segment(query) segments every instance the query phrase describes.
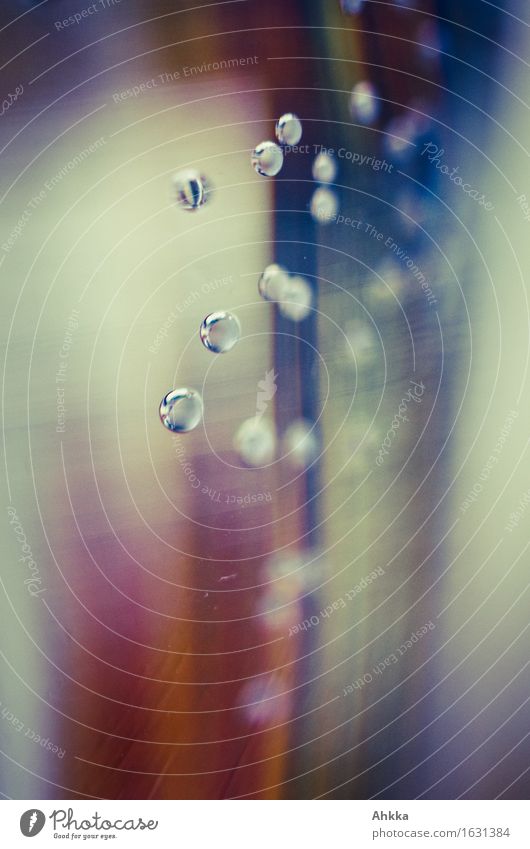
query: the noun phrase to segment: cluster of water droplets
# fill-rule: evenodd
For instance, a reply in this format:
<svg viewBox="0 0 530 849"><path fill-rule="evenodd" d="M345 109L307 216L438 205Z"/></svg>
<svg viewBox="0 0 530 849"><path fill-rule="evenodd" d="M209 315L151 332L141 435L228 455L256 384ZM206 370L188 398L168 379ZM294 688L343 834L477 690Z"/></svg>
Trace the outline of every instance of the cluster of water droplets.
<svg viewBox="0 0 530 849"><path fill-rule="evenodd" d="M263 300L276 303L281 314L295 323L306 319L313 307L313 293L310 284L303 276L289 273L283 266L272 262L261 274L258 284L259 294ZM233 439L233 445L244 465L255 468L266 466L277 458L279 441L274 423L264 415L257 415L240 423ZM265 141L256 146L251 157L254 168L261 176L275 176L281 170L284 158L283 147L297 145L302 137L302 123L295 113L286 113L279 118L275 127L276 141ZM161 421L168 430L179 433L189 432L196 428L203 419L204 405L200 392L193 388L181 387L169 392L162 400L159 411ZM306 469L319 455L319 442L313 424L299 418L288 426L281 440L281 450L287 462L296 470ZM204 348L215 354L225 354L232 350L241 338L241 325L236 315L224 310L211 313L204 318L199 329L199 336ZM188 211L197 211L210 199L211 189L208 179L196 169L188 168L177 172L172 179L173 197L178 207ZM334 181L337 170L336 161L328 154L323 152L316 157L312 169L313 178L320 184L313 197L311 211L315 218L328 216L339 207L336 196L327 186Z"/></svg>
<svg viewBox="0 0 530 849"><path fill-rule="evenodd" d="M271 177L276 176L283 166L284 158L283 146L292 146L298 144L302 136L302 125L298 116L293 113L286 113L279 118L275 127L275 133L278 143L268 140L262 142L256 146L251 155L251 161L256 172L262 176Z"/></svg>

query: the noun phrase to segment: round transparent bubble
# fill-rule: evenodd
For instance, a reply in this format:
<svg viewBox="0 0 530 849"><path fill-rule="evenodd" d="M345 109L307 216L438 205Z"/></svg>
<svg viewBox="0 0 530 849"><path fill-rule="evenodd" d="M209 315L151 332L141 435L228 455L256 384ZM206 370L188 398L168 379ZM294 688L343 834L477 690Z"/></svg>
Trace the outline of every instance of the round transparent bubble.
<svg viewBox="0 0 530 849"><path fill-rule="evenodd" d="M200 337L203 344L207 349L215 353L224 353L228 352L236 345L240 338L241 334L241 327L239 321L236 316L229 312L221 311L217 311L207 316L203 321L200 328Z"/></svg>
<svg viewBox="0 0 530 849"><path fill-rule="evenodd" d="M310 212L314 220L323 225L328 224L335 220L339 209L339 204L337 194L327 187L319 187L314 192L310 204Z"/></svg>
<svg viewBox="0 0 530 849"><path fill-rule="evenodd" d="M364 4L364 0L340 0L341 11L345 14L356 14L360 12Z"/></svg>
<svg viewBox="0 0 530 849"><path fill-rule="evenodd" d="M334 182L337 172L337 165L335 159L327 153L321 152L315 159L312 166L312 173L313 177L317 182L324 183L330 183Z"/></svg>
<svg viewBox="0 0 530 849"><path fill-rule="evenodd" d="M257 146L252 153L251 160L253 166L258 174L269 177L277 175L280 171L283 165L284 157L282 149L274 142L270 141L264 141Z"/></svg>
<svg viewBox="0 0 530 849"><path fill-rule="evenodd" d="M276 452L276 436L274 426L266 419L258 416L245 420L239 427L234 438L234 446L240 458L247 466L258 467L268 464L273 460Z"/></svg>
<svg viewBox="0 0 530 849"><path fill-rule="evenodd" d="M190 211L196 210L205 204L209 199L211 192L207 179L194 169L187 169L178 172L174 175L172 180L174 196L177 203L181 208Z"/></svg>
<svg viewBox="0 0 530 849"><path fill-rule="evenodd" d="M277 139L281 144L290 146L298 144L302 137L302 125L298 116L292 113L285 114L277 121L275 129Z"/></svg>
<svg viewBox="0 0 530 849"><path fill-rule="evenodd" d="M376 89L370 82L362 81L353 88L350 101L352 117L356 120L363 124L372 124L378 117L380 110L380 102L378 98Z"/></svg>
<svg viewBox="0 0 530 849"><path fill-rule="evenodd" d="M282 298L288 285L289 277L287 270L278 264L274 263L267 266L260 277L258 284L258 289L262 298L268 301L276 301Z"/></svg>
<svg viewBox="0 0 530 849"><path fill-rule="evenodd" d="M307 468L316 460L319 454L319 440L314 427L311 423L303 419L299 419L291 423L285 432L282 443L283 454L287 462L294 468L300 470Z"/></svg>
<svg viewBox="0 0 530 849"><path fill-rule="evenodd" d="M310 285L305 278L296 275L289 278L282 299L279 303L279 309L281 314L285 317L293 321L298 322L303 320L308 316L311 311L313 301L313 297Z"/></svg>
<svg viewBox="0 0 530 849"><path fill-rule="evenodd" d="M177 388L168 393L161 402L159 410L161 421L167 429L173 432L187 432L195 429L202 419L203 413L203 401L201 396L196 390L187 388Z"/></svg>

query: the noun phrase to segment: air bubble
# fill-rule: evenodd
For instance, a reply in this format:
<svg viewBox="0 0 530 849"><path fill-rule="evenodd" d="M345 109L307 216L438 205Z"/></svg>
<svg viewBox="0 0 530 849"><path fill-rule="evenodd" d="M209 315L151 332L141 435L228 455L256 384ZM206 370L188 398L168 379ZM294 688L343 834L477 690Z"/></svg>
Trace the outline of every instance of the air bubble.
<svg viewBox="0 0 530 849"><path fill-rule="evenodd" d="M166 428L173 432L187 432L195 429L202 419L203 413L203 401L201 396L195 389L177 388L168 393L161 402L159 410L161 421Z"/></svg>
<svg viewBox="0 0 530 849"><path fill-rule="evenodd" d="M295 275L289 278L282 299L279 303L279 310L283 316L293 321L298 322L304 320L309 314L312 307L313 297L310 285L303 277Z"/></svg>
<svg viewBox="0 0 530 849"><path fill-rule="evenodd" d="M328 224L335 220L337 216L339 207L338 198L335 192L326 187L320 187L314 191L310 204L310 212L314 220L323 225Z"/></svg>
<svg viewBox="0 0 530 849"><path fill-rule="evenodd" d="M178 172L174 175L172 180L174 196L177 203L181 208L192 212L205 204L209 198L211 191L207 179L197 171L193 169L187 169Z"/></svg>
<svg viewBox="0 0 530 849"><path fill-rule="evenodd" d="M271 301L276 301L282 298L288 285L289 279L287 270L278 264L274 263L267 266L260 277L258 284L258 289L261 296L264 300Z"/></svg>
<svg viewBox="0 0 530 849"><path fill-rule="evenodd" d="M271 141L265 141L256 146L252 154L251 159L252 164L258 174L269 177L277 175L280 171L283 165L284 156L281 148L275 143Z"/></svg>
<svg viewBox="0 0 530 849"><path fill-rule="evenodd" d="M257 467L270 463L273 459L276 451L276 437L273 425L266 419L257 416L246 420L239 427L234 438L234 446L242 461L248 466Z"/></svg>
<svg viewBox="0 0 530 849"><path fill-rule="evenodd" d="M352 117L361 123L367 125L371 124L377 119L380 109L380 102L378 98L376 88L369 82L363 81L356 84L352 91L350 102Z"/></svg>
<svg viewBox="0 0 530 849"><path fill-rule="evenodd" d="M241 327L239 321L236 316L228 312L222 311L218 311L207 316L202 323L200 329L200 337L203 344L207 349L215 353L225 353L229 351L236 345L240 338L241 334Z"/></svg>
<svg viewBox="0 0 530 849"><path fill-rule="evenodd" d="M330 183L334 182L337 172L337 165L335 159L327 153L321 152L314 160L312 168L312 175L315 180L320 183Z"/></svg>
<svg viewBox="0 0 530 849"><path fill-rule="evenodd" d="M286 113L278 121L275 128L276 136L280 144L291 146L298 144L302 137L302 125L298 116L292 113Z"/></svg>

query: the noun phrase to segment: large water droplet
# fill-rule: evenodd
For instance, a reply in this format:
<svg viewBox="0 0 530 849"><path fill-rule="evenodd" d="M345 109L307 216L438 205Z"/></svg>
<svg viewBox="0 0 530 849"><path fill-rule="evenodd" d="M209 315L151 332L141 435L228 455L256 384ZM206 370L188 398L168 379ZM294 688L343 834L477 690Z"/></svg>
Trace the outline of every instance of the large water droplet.
<svg viewBox="0 0 530 849"><path fill-rule="evenodd" d="M377 119L380 109L380 102L377 96L377 92L375 88L370 82L362 81L355 85L352 91L350 102L352 117L361 123L367 125L372 123Z"/></svg>
<svg viewBox="0 0 530 849"><path fill-rule="evenodd" d="M260 277L258 284L258 289L262 298L269 301L276 301L282 298L289 281L288 271L279 264L274 263L267 266Z"/></svg>
<svg viewBox="0 0 530 849"><path fill-rule="evenodd" d="M243 462L249 466L258 467L269 463L273 460L276 449L276 437L273 425L266 419L259 417L255 417L245 420L239 427L234 438L234 446Z"/></svg>
<svg viewBox="0 0 530 849"><path fill-rule="evenodd" d="M319 187L314 192L310 204L310 211L314 220L323 225L329 224L335 220L337 216L339 208L338 198L335 192L326 187Z"/></svg>
<svg viewBox="0 0 530 849"><path fill-rule="evenodd" d="M209 198L211 190L205 177L194 169L186 169L176 173L172 180L174 196L177 203L181 208L190 211L196 210L205 204Z"/></svg>
<svg viewBox="0 0 530 849"><path fill-rule="evenodd" d="M274 176L278 174L283 165L284 156L281 148L275 143L271 141L265 141L256 146L252 154L251 159L252 165L260 176Z"/></svg>
<svg viewBox="0 0 530 849"><path fill-rule="evenodd" d="M293 321L298 322L304 320L309 314L311 310L313 300L313 296L310 285L303 277L295 275L289 278L282 298L279 304L279 310L283 316Z"/></svg>
<svg viewBox="0 0 530 849"><path fill-rule="evenodd" d="M292 113L286 113L277 122L275 130L278 141L282 144L291 146L298 144L302 136L302 125L298 116Z"/></svg>
<svg viewBox="0 0 530 849"><path fill-rule="evenodd" d="M317 182L324 183L330 183L334 182L337 172L337 165L335 159L327 153L322 152L317 155L313 163L312 170L313 177Z"/></svg>
<svg viewBox="0 0 530 849"><path fill-rule="evenodd" d="M218 311L207 316L203 321L200 328L200 337L204 346L214 353L225 353L231 350L239 340L241 335L241 327L239 321L236 316L228 312L222 311Z"/></svg>
<svg viewBox="0 0 530 849"><path fill-rule="evenodd" d="M201 395L195 389L183 388L179 388L171 391L165 396L160 405L159 411L161 420L165 427L174 432L187 432L193 430L201 421L203 414L203 403Z"/></svg>

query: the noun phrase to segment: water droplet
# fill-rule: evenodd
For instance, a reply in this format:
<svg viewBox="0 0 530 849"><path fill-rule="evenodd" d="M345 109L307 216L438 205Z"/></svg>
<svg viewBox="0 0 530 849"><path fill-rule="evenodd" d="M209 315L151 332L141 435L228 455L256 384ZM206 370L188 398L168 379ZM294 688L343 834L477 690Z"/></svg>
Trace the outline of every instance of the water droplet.
<svg viewBox="0 0 530 849"><path fill-rule="evenodd" d="M351 15L359 13L361 11L364 4L364 0L340 0L341 9L344 14L349 14Z"/></svg>
<svg viewBox="0 0 530 849"><path fill-rule="evenodd" d="M278 141L282 144L291 146L298 144L302 136L302 125L300 119L294 113L286 113L277 122L275 130Z"/></svg>
<svg viewBox="0 0 530 849"><path fill-rule="evenodd" d="M304 320L309 314L311 310L313 300L313 296L310 285L305 278L296 275L289 278L281 301L279 303L279 310L283 316L297 322Z"/></svg>
<svg viewBox="0 0 530 849"><path fill-rule="evenodd" d="M267 266L260 277L258 284L258 289L262 298L269 301L277 301L282 297L288 284L289 276L287 270L278 264L274 263Z"/></svg>
<svg viewBox="0 0 530 849"><path fill-rule="evenodd" d="M372 123L377 119L380 109L380 102L378 98L376 89L370 82L362 81L355 85L352 91L350 102L352 117L361 123L367 125Z"/></svg>
<svg viewBox="0 0 530 849"><path fill-rule="evenodd" d="M181 388L173 390L167 394L161 402L159 411L161 420L165 427L174 432L187 432L192 430L199 424L202 419L203 413L203 401L201 396L195 389Z"/></svg>
<svg viewBox="0 0 530 849"><path fill-rule="evenodd" d="M324 183L330 183L334 182L337 172L337 165L335 159L327 153L321 152L314 160L312 168L312 173L313 177L317 182Z"/></svg>
<svg viewBox="0 0 530 849"><path fill-rule="evenodd" d="M282 149L275 143L271 141L265 141L256 146L252 154L251 159L252 164L258 174L269 177L277 175L283 166L284 155Z"/></svg>
<svg viewBox="0 0 530 849"><path fill-rule="evenodd" d="M174 196L177 203L181 208L190 211L196 210L205 204L209 199L211 191L206 178L194 169L187 169L178 172L174 175L172 180Z"/></svg>
<svg viewBox="0 0 530 849"><path fill-rule="evenodd" d="M231 350L239 340L241 335L241 327L239 321L236 316L228 312L222 311L218 311L207 316L202 323L200 329L200 337L203 344L206 348L215 353L225 353Z"/></svg>
<svg viewBox="0 0 530 849"><path fill-rule="evenodd" d="M274 457L276 449L276 437L273 425L266 419L259 417L255 417L245 420L239 427L234 438L234 446L243 462L249 466L258 467L270 463Z"/></svg>
<svg viewBox="0 0 530 849"><path fill-rule="evenodd" d="M314 192L310 204L310 211L314 220L323 225L329 224L336 219L339 207L338 198L335 192L326 187L319 187Z"/></svg>
<svg viewBox="0 0 530 849"><path fill-rule="evenodd" d="M283 451L286 459L295 469L305 469L318 457L319 451L319 441L315 431L315 426L302 418L291 423L288 427L283 438Z"/></svg>

